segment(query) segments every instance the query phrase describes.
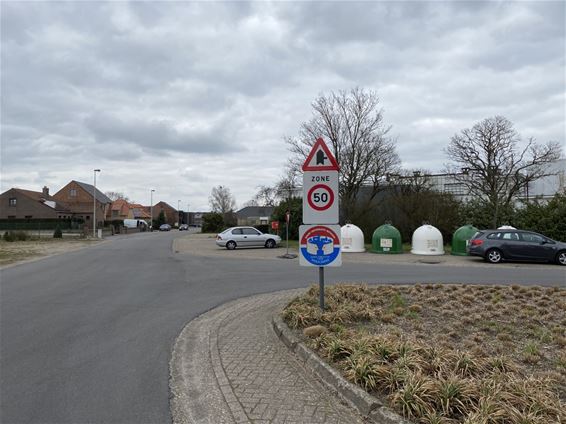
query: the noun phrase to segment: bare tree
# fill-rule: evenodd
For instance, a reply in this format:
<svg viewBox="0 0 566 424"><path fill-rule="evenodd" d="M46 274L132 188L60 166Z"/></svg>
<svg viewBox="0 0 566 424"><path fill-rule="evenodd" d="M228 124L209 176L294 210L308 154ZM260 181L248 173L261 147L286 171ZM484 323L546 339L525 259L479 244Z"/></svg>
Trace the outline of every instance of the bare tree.
<svg viewBox="0 0 566 424"><path fill-rule="evenodd" d="M400 163L395 147L395 141L387 135L391 129L383 124L383 113L379 106L379 99L376 92L355 88L348 92L344 91L334 92L327 96L321 95L312 104L314 117L309 121L302 123L298 137L286 138L292 154L291 168L298 170L310 151L317 138L322 137L327 141L340 166L340 191L341 207L345 215L344 219L352 219L356 212L367 208L381 189L385 174L395 171ZM368 187L368 193L363 196L365 204L360 204L359 194L362 186Z"/></svg>
<svg viewBox="0 0 566 424"><path fill-rule="evenodd" d="M297 196L296 189L302 185L298 183L299 176L296 168L290 166L290 165L286 167L285 174L276 182L275 187L277 199L281 201L285 200L289 202L291 198Z"/></svg>
<svg viewBox="0 0 566 424"><path fill-rule="evenodd" d="M224 187L221 185L213 188L211 194L209 198L209 203L213 212L217 212L219 213L226 214L230 212L233 212L236 207L236 202L228 187Z"/></svg>
<svg viewBox="0 0 566 424"><path fill-rule="evenodd" d="M256 199L254 198L249 200L243 204L243 207L254 207L259 206L259 205Z"/></svg>
<svg viewBox="0 0 566 424"><path fill-rule="evenodd" d="M277 196L277 191L276 187L271 187L262 185L258 187L258 191L254 198L257 206L273 206L276 204Z"/></svg>
<svg viewBox="0 0 566 424"><path fill-rule="evenodd" d="M122 199L126 201L126 202L130 202L130 199L125 195L121 192L108 191L104 193L110 200L115 201L119 199Z"/></svg>
<svg viewBox="0 0 566 424"><path fill-rule="evenodd" d="M390 197L387 201L392 203L396 223L403 234L410 234L425 222L435 225L442 233L445 238L452 233L459 221L460 203L450 194L437 191L429 171L423 169L403 170L398 174L388 176L391 187Z"/></svg>
<svg viewBox="0 0 566 424"><path fill-rule="evenodd" d="M496 116L479 122L470 129L465 129L453 136L445 152L449 156L453 163L448 169L454 173L456 179L466 187L471 194L483 200L493 210L492 223L494 229L498 224L500 210L509 206L517 195L523 192L529 184L538 179L552 174L548 172L548 164L558 159L562 153L559 143L549 142L543 145L536 144L533 138L530 138L523 149L518 148L522 137L514 130L512 122L501 116Z"/></svg>
<svg viewBox="0 0 566 424"><path fill-rule="evenodd" d="M402 170L396 174L387 174L386 179L390 184L394 185L398 188L397 192L401 194L408 193L430 192L435 188L430 176L431 172L424 169L420 168L418 169Z"/></svg>

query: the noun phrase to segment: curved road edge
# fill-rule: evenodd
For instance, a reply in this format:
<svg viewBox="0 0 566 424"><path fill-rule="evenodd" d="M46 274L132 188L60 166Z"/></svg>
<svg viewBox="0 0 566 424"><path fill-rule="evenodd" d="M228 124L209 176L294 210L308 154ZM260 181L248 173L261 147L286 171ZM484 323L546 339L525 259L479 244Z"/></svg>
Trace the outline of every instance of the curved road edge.
<svg viewBox="0 0 566 424"><path fill-rule="evenodd" d="M283 421L318 423L363 423L362 417L345 402L335 395L290 352L274 331L271 317L303 289L294 289L248 297L229 302L209 311L189 322L184 328L175 342L170 363L170 410L173 423L239 423Z"/></svg>

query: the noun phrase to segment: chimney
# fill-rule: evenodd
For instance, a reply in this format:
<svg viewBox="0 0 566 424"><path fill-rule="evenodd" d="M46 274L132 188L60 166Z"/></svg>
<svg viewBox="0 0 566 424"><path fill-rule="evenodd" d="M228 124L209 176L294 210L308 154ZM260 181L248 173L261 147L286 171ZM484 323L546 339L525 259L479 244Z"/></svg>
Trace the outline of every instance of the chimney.
<svg viewBox="0 0 566 424"><path fill-rule="evenodd" d="M49 188L46 186L44 186L42 192L43 192L43 196L47 199L49 198Z"/></svg>

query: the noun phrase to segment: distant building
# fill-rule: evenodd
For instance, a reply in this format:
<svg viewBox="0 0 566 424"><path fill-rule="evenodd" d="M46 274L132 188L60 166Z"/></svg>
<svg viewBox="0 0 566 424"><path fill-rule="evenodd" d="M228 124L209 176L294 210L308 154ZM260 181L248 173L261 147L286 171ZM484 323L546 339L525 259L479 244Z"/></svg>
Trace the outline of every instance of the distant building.
<svg viewBox="0 0 566 424"><path fill-rule="evenodd" d="M185 213L186 217L186 221L183 223L186 223L192 226L202 227L203 221L203 216L207 213L205 212L189 212Z"/></svg>
<svg viewBox="0 0 566 424"><path fill-rule="evenodd" d="M41 192L14 188L10 189L0 195L0 219L66 219L71 218L72 212L66 205L49 195L49 189L45 186Z"/></svg>
<svg viewBox="0 0 566 424"><path fill-rule="evenodd" d="M518 200L531 200L535 199L548 200L558 193L566 190L566 159L562 159L551 163L548 167L548 172L554 175L541 178L531 183L525 188L524 192L517 196ZM453 195L458 200L465 202L473 198L464 181L468 178L473 178L473 174L465 169L460 173L447 173L418 175L418 177L425 180L428 187L433 190L442 193L448 193ZM398 176L391 180L391 184L402 184L403 180L411 180L416 176Z"/></svg>
<svg viewBox="0 0 566 424"><path fill-rule="evenodd" d="M94 189L93 185L73 180L53 195L54 200L66 205L74 217L82 219L88 227L92 228L92 221L94 209L96 207L96 213L97 227L102 227L104 220L110 213L112 201L98 189Z"/></svg>
<svg viewBox="0 0 566 424"><path fill-rule="evenodd" d="M557 193L566 191L566 159L561 159L549 165L548 169L549 173L555 174L547 177L544 177L529 184L521 197L522 199L529 200L535 199L548 200L552 198Z"/></svg>
<svg viewBox="0 0 566 424"><path fill-rule="evenodd" d="M149 224L150 216L150 207L148 206L144 206L140 204L133 203L129 203L129 218L132 219L139 219L146 220Z"/></svg>
<svg viewBox="0 0 566 424"><path fill-rule="evenodd" d="M165 219L165 223L172 225L176 225L179 221L179 212L174 208L164 201L161 201L154 205L153 206L153 220L157 220L161 212L163 212Z"/></svg>
<svg viewBox="0 0 566 424"><path fill-rule="evenodd" d="M237 222L238 225L247 225L251 226L258 225L268 225L271 221L271 216L275 208L272 206L249 206L243 208L236 212Z"/></svg>
<svg viewBox="0 0 566 424"><path fill-rule="evenodd" d="M109 209L110 214L106 217L108 221L109 220L120 220L134 218L130 216L130 204L124 199L115 199L112 203Z"/></svg>

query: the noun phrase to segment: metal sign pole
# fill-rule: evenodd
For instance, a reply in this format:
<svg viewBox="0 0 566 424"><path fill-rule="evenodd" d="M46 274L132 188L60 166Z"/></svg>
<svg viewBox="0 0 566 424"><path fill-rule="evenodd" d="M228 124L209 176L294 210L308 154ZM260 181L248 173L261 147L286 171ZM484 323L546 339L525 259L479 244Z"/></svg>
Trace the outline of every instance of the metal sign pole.
<svg viewBox="0 0 566 424"><path fill-rule="evenodd" d="M286 255L290 254L289 253L289 246L288 242L289 238L289 225L287 222L286 227Z"/></svg>
<svg viewBox="0 0 566 424"><path fill-rule="evenodd" d="M325 306L324 303L324 267L319 267L319 303L321 311L324 311Z"/></svg>
<svg viewBox="0 0 566 424"><path fill-rule="evenodd" d="M290 211L289 208L286 212L285 216L286 218L286 256L290 255L289 254L289 243L288 245L289 237L289 233L290 215Z"/></svg>

